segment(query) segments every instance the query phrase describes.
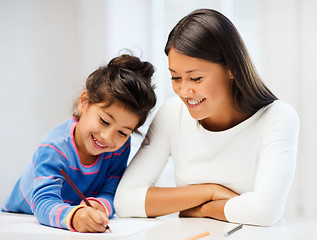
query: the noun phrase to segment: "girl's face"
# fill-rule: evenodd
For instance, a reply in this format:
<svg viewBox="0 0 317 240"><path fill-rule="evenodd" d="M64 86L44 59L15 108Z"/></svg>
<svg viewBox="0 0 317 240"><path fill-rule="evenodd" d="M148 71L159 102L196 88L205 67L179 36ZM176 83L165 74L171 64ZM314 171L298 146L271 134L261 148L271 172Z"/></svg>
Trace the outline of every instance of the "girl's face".
<svg viewBox="0 0 317 240"><path fill-rule="evenodd" d="M130 135L136 127L140 120L139 116L125 108L119 103L115 102L107 108L103 107L103 104L88 104L87 95L85 91L79 99L78 110L81 116L75 130L75 142L77 146L81 161L83 164L87 163L91 163L96 156L104 152L112 152L118 150L128 139Z"/></svg>
<svg viewBox="0 0 317 240"><path fill-rule="evenodd" d="M233 108L231 90L231 80L232 76L229 70L227 70L224 66L201 59L187 56L178 52L172 47L168 55L169 65L169 69L171 73L173 90L183 101L186 105L192 117L197 120L205 120L209 118L221 118L228 110Z"/></svg>

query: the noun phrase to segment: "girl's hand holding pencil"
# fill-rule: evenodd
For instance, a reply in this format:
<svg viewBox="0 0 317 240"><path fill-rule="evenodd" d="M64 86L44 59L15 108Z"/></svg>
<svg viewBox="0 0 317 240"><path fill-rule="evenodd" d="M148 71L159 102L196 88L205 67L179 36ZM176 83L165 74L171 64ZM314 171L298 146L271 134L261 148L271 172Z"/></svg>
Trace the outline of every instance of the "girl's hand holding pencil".
<svg viewBox="0 0 317 240"><path fill-rule="evenodd" d="M100 204L94 201L89 201L80 191L77 187L63 170L64 169L60 169L60 172L80 197L82 200L81 204L88 206L84 207L78 209L74 214L72 220L72 225L75 230L79 232L104 232L108 229L111 233L111 229L108 225L109 221L108 216L103 210L105 209L98 210L101 206Z"/></svg>
<svg viewBox="0 0 317 240"><path fill-rule="evenodd" d="M84 207L78 209L73 216L72 223L73 228L77 231L80 232L105 232L107 228L109 221L106 214L102 211L97 210L92 207Z"/></svg>

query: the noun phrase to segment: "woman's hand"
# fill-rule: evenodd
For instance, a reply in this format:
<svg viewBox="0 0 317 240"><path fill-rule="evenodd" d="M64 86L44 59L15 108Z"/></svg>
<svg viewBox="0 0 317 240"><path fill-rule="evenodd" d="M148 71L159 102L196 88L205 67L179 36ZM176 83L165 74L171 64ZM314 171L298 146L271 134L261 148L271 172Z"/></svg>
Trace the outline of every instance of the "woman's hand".
<svg viewBox="0 0 317 240"><path fill-rule="evenodd" d="M102 211L97 210L92 207L82 207L84 208L80 208L74 213L72 221L72 225L75 230L79 232L105 232L107 226L109 222L109 220L106 214ZM101 204L96 203L99 205Z"/></svg>
<svg viewBox="0 0 317 240"><path fill-rule="evenodd" d="M162 187L151 187L148 189L145 201L145 209L147 217L155 217L168 214L175 212L179 212L188 210L204 204L211 201L222 200L231 198L239 195L227 188L217 184L205 183L207 184L195 184L179 187L170 187L166 188Z"/></svg>
<svg viewBox="0 0 317 240"><path fill-rule="evenodd" d="M210 201L221 200L229 199L235 197L239 195L233 191L223 186L216 184L207 184L208 187L211 195L210 197Z"/></svg>
<svg viewBox="0 0 317 240"><path fill-rule="evenodd" d="M179 213L179 217L193 217L200 218L205 217L202 212L201 210L202 206L201 204L200 206L199 206L189 209L182 211Z"/></svg>
<svg viewBox="0 0 317 240"><path fill-rule="evenodd" d="M227 221L227 220L224 214L224 207L228 199L224 200L220 200L212 201L208 202L196 207L182 211L179 213L179 217L198 217L196 218L208 217L220 220Z"/></svg>
<svg viewBox="0 0 317 240"><path fill-rule="evenodd" d="M224 214L224 207L228 199L229 199L239 195L238 194L223 186L215 184L207 184L207 188L208 187L211 194L211 198L210 196L211 201L206 202L198 206L180 212L179 217L209 217L214 218L220 220L227 221L227 220Z"/></svg>

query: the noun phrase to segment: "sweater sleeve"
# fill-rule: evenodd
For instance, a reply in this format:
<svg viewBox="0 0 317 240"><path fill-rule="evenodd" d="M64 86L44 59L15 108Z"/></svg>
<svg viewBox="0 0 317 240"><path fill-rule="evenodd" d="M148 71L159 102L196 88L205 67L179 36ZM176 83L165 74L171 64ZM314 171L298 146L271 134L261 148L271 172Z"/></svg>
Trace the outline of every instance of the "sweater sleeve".
<svg viewBox="0 0 317 240"><path fill-rule="evenodd" d="M140 148L129 165L124 175L119 184L114 201L116 212L120 217L146 217L145 208L145 200L147 191L150 186L154 185L160 176L168 160L170 154L169 145L169 139L167 130L169 125L166 116L168 116L166 110L163 106L155 116L149 128L146 136Z"/></svg>
<svg viewBox="0 0 317 240"><path fill-rule="evenodd" d="M260 147L261 151L259 154L259 161L256 174L254 189L252 192L247 192L229 200L224 207L225 215L228 221L247 224L266 226L276 223L282 216L286 202L287 197L294 175L295 171L297 148L297 143L299 128L299 120L295 111L288 106L285 112L285 108L275 108L268 114L266 124L263 128L264 136Z"/></svg>
<svg viewBox="0 0 317 240"><path fill-rule="evenodd" d="M44 146L40 146L35 154L33 159L34 169L34 188L31 200L31 207L34 214L40 223L49 226L66 229L74 231L71 225L72 217L76 210L85 206L72 206L63 202L61 195L61 191L64 179L64 178L59 172L60 169L64 169L67 173L68 165L67 157L57 147L50 145L46 145Z"/></svg>
<svg viewBox="0 0 317 240"><path fill-rule="evenodd" d="M130 142L130 138L125 145L120 149L119 148L119 152L113 153L113 157L111 169L108 177L104 183L102 188L101 190L95 198L88 198L96 201L103 206L105 211L108 216L108 218L111 218L115 212L113 204L114 196L118 186L120 180L121 180L122 176L126 169L128 159L130 152L131 147Z"/></svg>

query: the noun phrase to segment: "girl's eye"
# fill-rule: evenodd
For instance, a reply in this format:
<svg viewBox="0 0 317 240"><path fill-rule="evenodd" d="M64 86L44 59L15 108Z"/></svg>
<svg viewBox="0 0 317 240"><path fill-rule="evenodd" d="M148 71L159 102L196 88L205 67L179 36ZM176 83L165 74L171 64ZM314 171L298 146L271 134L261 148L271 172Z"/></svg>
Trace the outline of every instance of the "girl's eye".
<svg viewBox="0 0 317 240"><path fill-rule="evenodd" d="M199 77L195 78L191 78L192 81L197 81L201 80L202 77Z"/></svg>
<svg viewBox="0 0 317 240"><path fill-rule="evenodd" d="M100 119L101 123L105 125L109 125L109 123L102 118L100 116Z"/></svg>
<svg viewBox="0 0 317 240"><path fill-rule="evenodd" d="M170 79L174 80L178 80L182 78L180 77L173 77Z"/></svg>
<svg viewBox="0 0 317 240"><path fill-rule="evenodd" d="M126 137L127 137L127 134L121 131L118 131L121 136Z"/></svg>

